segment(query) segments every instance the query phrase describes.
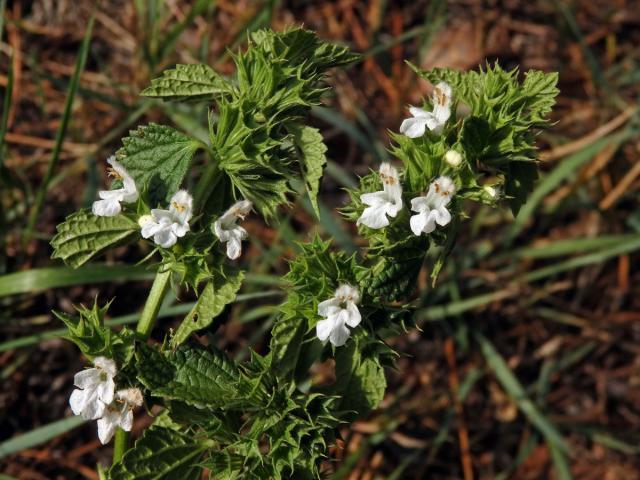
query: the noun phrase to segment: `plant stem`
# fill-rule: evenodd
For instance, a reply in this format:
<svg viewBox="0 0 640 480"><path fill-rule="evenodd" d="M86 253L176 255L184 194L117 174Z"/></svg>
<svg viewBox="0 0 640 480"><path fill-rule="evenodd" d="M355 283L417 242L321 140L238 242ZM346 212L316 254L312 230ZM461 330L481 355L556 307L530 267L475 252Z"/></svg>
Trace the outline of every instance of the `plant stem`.
<svg viewBox="0 0 640 480"><path fill-rule="evenodd" d="M197 209L202 209L212 191L212 188L219 170L218 163L214 160L212 152L208 149L207 149L212 161L206 168L203 174L197 184L194 191L194 203Z"/></svg>
<svg viewBox="0 0 640 480"><path fill-rule="evenodd" d="M158 271L155 278L140 318L137 325L136 330L140 337L147 339L150 335L155 323L160 307L168 288L171 274L170 270Z"/></svg>
<svg viewBox="0 0 640 480"><path fill-rule="evenodd" d="M113 459L113 465L120 461L125 452L128 448L129 432L124 431L119 427L116 432L114 440Z"/></svg>
<svg viewBox="0 0 640 480"><path fill-rule="evenodd" d="M142 339L146 339L150 336L156 321L161 304L167 292L171 275L171 271L167 269L166 271L159 271L157 272L148 297L137 325L136 330L139 335ZM113 464L119 462L128 448L129 433L118 427L115 435L113 455Z"/></svg>

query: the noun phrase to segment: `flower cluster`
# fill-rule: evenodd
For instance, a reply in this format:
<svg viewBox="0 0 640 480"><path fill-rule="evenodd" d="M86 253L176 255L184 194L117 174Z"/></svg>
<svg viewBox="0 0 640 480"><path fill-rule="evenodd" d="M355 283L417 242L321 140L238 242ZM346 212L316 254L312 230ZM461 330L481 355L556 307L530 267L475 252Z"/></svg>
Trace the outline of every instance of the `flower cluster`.
<svg viewBox="0 0 640 480"><path fill-rule="evenodd" d="M451 220L451 214L446 208L453 196L456 189L452 179L447 176L442 176L431 182L426 196L419 196L411 200L411 210L417 213L410 218L410 227L414 234L419 236L423 233L428 234L434 231L437 225L446 226ZM373 229L379 229L389 225L389 220L387 216L395 217L402 208L402 189L397 170L386 163L382 163L379 173L383 183L383 191L361 194L361 201L367 206L357 221L358 225L362 224Z"/></svg>
<svg viewBox="0 0 640 480"><path fill-rule="evenodd" d="M69 403L73 413L89 420L98 420L98 435L102 444L108 443L113 436L117 427L121 428L126 431L131 431L133 420L133 409L142 405L143 401L142 394L138 388L130 388L116 391L114 379L117 373L116 363L112 360L104 357L95 357L94 362L94 367L77 373L74 378L74 385L78 388L73 391L70 397Z"/></svg>
<svg viewBox="0 0 640 480"><path fill-rule="evenodd" d="M152 238L155 244L163 248L171 248L177 243L178 239L184 237L190 230L189 222L193 215L193 198L187 190L180 190L172 196L168 209L152 209L150 214L141 216L138 220L143 238L148 239ZM134 180L124 167L116 160L114 155L107 160L109 166L109 175L122 182L123 188L99 191L100 200L95 201L92 206L92 211L95 216L109 217L119 215L122 211L122 203L132 203L138 200L139 194ZM247 231L237 224L238 220L243 220L253 207L252 203L247 200L241 200L232 205L213 225L213 231L220 241L227 244L226 249L227 256L234 261L241 255L242 247L241 242L248 237Z"/></svg>

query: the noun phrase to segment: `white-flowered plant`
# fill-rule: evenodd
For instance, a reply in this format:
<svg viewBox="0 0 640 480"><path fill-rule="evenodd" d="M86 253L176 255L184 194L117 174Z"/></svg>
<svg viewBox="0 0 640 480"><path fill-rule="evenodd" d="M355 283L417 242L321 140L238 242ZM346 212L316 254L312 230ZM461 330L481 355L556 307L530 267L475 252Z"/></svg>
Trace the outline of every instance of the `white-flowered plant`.
<svg viewBox="0 0 640 480"><path fill-rule="evenodd" d="M387 162L381 164L379 171L379 175L383 185L383 191L362 194L360 197L361 202L367 206L363 211L357 221L357 225L364 225L373 229L379 229L388 226L390 221L388 217L395 217L403 207L402 196L402 188L397 170Z"/></svg>
<svg viewBox="0 0 640 480"><path fill-rule="evenodd" d="M97 216L111 217L120 214L122 210L121 203L132 203L136 201L139 195L135 182L124 167L117 161L115 156L110 156L107 161L110 166L109 173L114 179L122 182L122 187L117 189L99 191L100 200L95 201L92 206L92 212Z"/></svg>
<svg viewBox="0 0 640 480"><path fill-rule="evenodd" d="M449 224L452 218L451 214L447 208L456 191L455 185L452 179L446 176L441 176L430 184L429 189L426 196L415 197L411 201L411 210L418 213L410 217L410 223L411 229L414 234L419 236L423 233L428 234L432 232L436 229L436 225L445 226Z"/></svg>
<svg viewBox="0 0 640 480"><path fill-rule="evenodd" d="M361 323L361 315L357 306L360 300L360 294L358 289L348 284L342 284L336 290L333 297L327 300L320 302L318 306L318 315L325 318L317 322L316 329L316 333L319 340L324 342L328 339L333 346L339 347L345 344L350 335L350 331L348 327L355 328Z"/></svg>
<svg viewBox="0 0 640 480"><path fill-rule="evenodd" d="M115 433L117 428L121 428L123 431L130 432L133 424L133 410L143 404L143 397L139 388L129 388L128 389L118 390L115 394L115 398L105 409L102 415L98 420L98 437L102 444L107 444L111 439Z"/></svg>
<svg viewBox="0 0 640 480"><path fill-rule="evenodd" d="M165 248L169 248L175 245L179 238L183 237L190 230L189 221L193 214L193 197L185 190L180 190L172 196L168 210L162 209L152 209L150 217L144 217L140 220L142 237L147 239L153 237L153 241L159 246Z"/></svg>
<svg viewBox="0 0 640 480"><path fill-rule="evenodd" d="M532 187L535 170L535 135L553 105L555 76L530 71L520 83L516 74L495 66L470 74L441 69L417 73L435 85L432 112L413 107L399 134L393 134L392 161L384 161L349 191L351 201L341 212L360 227L359 251L349 255L318 236L299 244L276 245L288 261L288 272L281 280L283 301L274 306L252 281L246 293L258 304L243 316L231 305L247 297L238 296L245 274L239 259L247 232L239 223L254 208L259 220L277 221L303 184L315 211L327 150L320 131L304 123L312 105L319 105L327 69L356 59L343 47L323 43L311 32L294 28L278 34L265 29L251 33L248 49L233 56L239 74L229 80L207 65L179 65L142 92L146 96L205 103L211 110L206 141L170 127L151 123L129 133L111 164L124 187L101 194L93 213L84 210L69 216L53 239L54 255L76 268L112 247L141 242L141 235L159 245L139 259L157 267L157 273L135 330L110 328L104 320L108 307L79 308L79 317L56 314L68 326L69 337L95 365L77 374L70 404L75 414L98 420L99 441L106 444L115 436L113 466L101 476L110 480L141 478L200 478L206 469L214 476L242 479L322 478L328 446L349 423L380 405L386 389L385 368L394 365L394 338L413 326L421 270L427 262L435 280L463 225L465 203L479 201L495 207L498 189L516 212ZM248 328L260 332L273 325L261 344L244 361L231 358L217 346L238 317L255 323ZM158 312L172 286L178 303L187 295L197 296L188 314L165 330L155 331ZM158 416L133 444L126 439L133 422L133 409L145 403L147 415ZM280 269L261 263L260 278ZM316 375L318 365L334 369L335 375ZM260 253L260 240L275 238L267 234L256 237L254 248ZM467 107L452 113L452 97Z"/></svg>
<svg viewBox="0 0 640 480"><path fill-rule="evenodd" d="M452 90L451 86L444 82L440 82L435 86L432 99L433 101L433 110L430 112L418 107L411 106L409 108L412 118L408 118L403 121L400 127L400 132L410 138L417 138L423 136L428 129L436 134L441 133L445 124L451 115L451 110Z"/></svg>
<svg viewBox="0 0 640 480"><path fill-rule="evenodd" d="M244 220L252 208L252 203L247 200L241 200L232 205L222 216L215 221L213 225L214 233L222 243L226 243L226 253L229 259L235 260L241 255L242 249L242 241L248 237L247 231L236 223L240 220Z"/></svg>
<svg viewBox="0 0 640 480"><path fill-rule="evenodd" d="M69 402L71 408L75 415L81 415L84 419L94 420L99 418L103 415L106 408L114 399L115 384L114 379L117 372L116 365L113 360L103 357L96 357L94 360L94 368L87 369L77 373L74 377L74 384L77 388L72 393Z"/></svg>

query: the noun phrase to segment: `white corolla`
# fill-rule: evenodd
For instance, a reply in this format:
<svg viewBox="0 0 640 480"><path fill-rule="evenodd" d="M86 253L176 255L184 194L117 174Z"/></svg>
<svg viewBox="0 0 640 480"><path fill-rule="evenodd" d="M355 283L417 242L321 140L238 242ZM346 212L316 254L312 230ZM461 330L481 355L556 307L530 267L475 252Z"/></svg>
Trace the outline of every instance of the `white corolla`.
<svg viewBox="0 0 640 480"><path fill-rule="evenodd" d="M416 138L424 135L427 128L437 134L441 133L446 121L450 118L451 112L452 89L446 82L440 82L435 86L433 94L433 111L430 112L418 107L410 106L409 109L412 117L404 120L400 127L400 132L410 138Z"/></svg>
<svg viewBox="0 0 640 480"><path fill-rule="evenodd" d="M100 200L95 201L92 206L92 212L97 216L106 216L108 217L118 215L122 209L121 203L130 203L135 202L138 198L138 192L134 181L123 166L116 160L115 156L110 156L107 161L110 166L108 170L110 175L116 179L121 181L123 186L119 189L99 191Z"/></svg>
<svg viewBox="0 0 640 480"><path fill-rule="evenodd" d="M193 200L191 195L185 190L180 190L171 197L170 205L168 210L160 209L151 209L151 216L143 216L139 221L141 228L141 235L145 238L149 238L153 237L154 242L158 245L164 248L169 248L176 244L178 238L183 237L190 229L189 222L193 213Z"/></svg>
<svg viewBox="0 0 640 480"><path fill-rule="evenodd" d="M450 177L445 176L441 176L430 184L429 189L426 196L417 197L411 200L411 210L417 213L411 217L410 222L411 229L415 235L419 236L423 233L428 234L434 231L437 225L444 226L448 224L451 220L451 215L447 208L446 208L455 193L455 185Z"/></svg>
<svg viewBox="0 0 640 480"><path fill-rule="evenodd" d="M395 217L402 208L402 188L397 170L388 163L381 163L379 174L383 184L383 191L362 194L360 198L363 204L367 205L357 221L357 225L363 224L372 229L379 229L388 226L390 222L388 217Z"/></svg>
<svg viewBox="0 0 640 480"><path fill-rule="evenodd" d="M248 237L247 231L241 226L237 225L238 220L243 220L250 211L252 207L252 203L247 200L242 200L237 202L233 205L219 218L213 223L214 232L221 242L226 244L226 252L229 259L236 259L241 255L242 249L242 241Z"/></svg>
<svg viewBox="0 0 640 480"><path fill-rule="evenodd" d="M324 341L328 339L336 347L344 345L350 335L350 331L347 327L357 327L361 321L361 315L357 307L360 299L360 295L358 289L348 284L342 284L338 288L332 298L321 302L318 306L318 314L326 319L317 322L316 329L316 333L319 340Z"/></svg>
<svg viewBox="0 0 640 480"><path fill-rule="evenodd" d="M75 415L81 415L83 418L93 420L101 417L103 414L107 405L113 401L115 387L114 378L117 372L116 365L113 360L103 357L96 357L94 360L94 368L84 370L76 374L74 378L74 385L79 388L73 391L70 398L69 403L72 410Z"/></svg>
<svg viewBox="0 0 640 480"><path fill-rule="evenodd" d="M116 392L113 402L107 405L102 416L98 420L98 435L102 444L106 444L110 441L118 427L122 428L125 431L131 431L133 423L133 409L142 405L143 399L141 391L137 388L130 388L128 389L120 390Z"/></svg>

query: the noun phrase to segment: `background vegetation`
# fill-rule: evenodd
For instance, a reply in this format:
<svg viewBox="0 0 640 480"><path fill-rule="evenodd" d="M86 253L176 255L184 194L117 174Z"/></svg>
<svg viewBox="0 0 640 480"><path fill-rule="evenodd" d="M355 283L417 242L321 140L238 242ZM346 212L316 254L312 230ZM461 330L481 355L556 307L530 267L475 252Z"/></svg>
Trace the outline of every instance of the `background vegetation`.
<svg viewBox="0 0 640 480"><path fill-rule="evenodd" d="M100 448L93 424L68 415L73 374L85 364L74 345L59 338L63 328L49 310L71 311L74 304L119 298L110 311L112 324L134 323L154 273L121 265L128 259L142 257L142 246L126 247L95 264L73 271L50 259L49 239L64 216L90 203L103 183L104 160L119 147L119 139L142 122L167 122L198 137L207 138L205 110L154 101L137 96L160 71L177 63L207 62L222 73L230 73L229 49L241 48L249 31L266 25L278 29L298 23L365 55L355 67L334 72L326 107L312 113L327 142L330 161L321 192L321 221L318 227L306 199L279 214L271 227L247 222L252 239L244 258L251 274L237 304L226 312L224 326L202 337L239 358L268 344L267 334L281 293L276 279L284 272L296 241L309 239L313 231L335 238L341 248L352 252L361 241L334 210L347 200L342 189L389 157L389 130L397 132L408 103L416 103L430 90L404 63L405 58L424 68L440 66L468 69L496 59L504 66L560 72L560 94L554 114L555 126L540 139L543 174L532 197L516 219L505 213L478 208L462 226L462 236L435 288L426 271L420 279L421 305L418 315L422 330L394 339L393 348L405 354L388 374L390 388L381 408L343 431L343 438L331 449L333 478L534 479L640 479L640 275L637 252L640 248L638 100L640 73L640 5L634 0L384 1L110 0L0 1L0 84L3 88L0 129L0 473L19 479L96 478L95 463L110 461L110 447ZM171 294L161 309L163 327L170 328L192 305L174 306ZM133 435L153 419L138 414ZM320 364L315 375L326 376L332 369Z"/></svg>

